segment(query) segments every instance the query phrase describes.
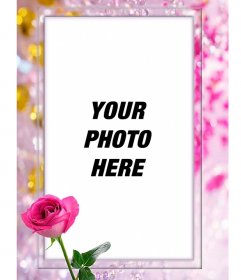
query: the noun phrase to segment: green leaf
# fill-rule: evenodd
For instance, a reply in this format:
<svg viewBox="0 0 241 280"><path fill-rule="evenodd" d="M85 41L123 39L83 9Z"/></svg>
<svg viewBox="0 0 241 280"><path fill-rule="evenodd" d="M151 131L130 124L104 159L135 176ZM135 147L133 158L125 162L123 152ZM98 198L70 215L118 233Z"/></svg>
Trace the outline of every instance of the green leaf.
<svg viewBox="0 0 241 280"><path fill-rule="evenodd" d="M96 260L99 256L101 254L107 251L108 251L111 246L110 242L106 242L102 244L89 251L82 254L84 261L84 266L90 266L94 264Z"/></svg>
<svg viewBox="0 0 241 280"><path fill-rule="evenodd" d="M73 252L73 256L71 264L73 268L79 268L87 266L88 267L94 264L99 255L107 251L111 246L112 245L108 242L106 242L102 244L93 249L81 254L78 251L74 250Z"/></svg>
<svg viewBox="0 0 241 280"><path fill-rule="evenodd" d="M80 269L79 272L79 280L95 280L95 276L88 267L84 267Z"/></svg>
<svg viewBox="0 0 241 280"><path fill-rule="evenodd" d="M74 268L78 268L78 269L82 267L84 262L84 260L82 256L82 254L80 254L77 250L73 250L73 255L71 263L71 266Z"/></svg>
<svg viewBox="0 0 241 280"><path fill-rule="evenodd" d="M50 246L45 249L48 250L51 246L52 248L52 246L56 240L55 238L51 238L51 242Z"/></svg>

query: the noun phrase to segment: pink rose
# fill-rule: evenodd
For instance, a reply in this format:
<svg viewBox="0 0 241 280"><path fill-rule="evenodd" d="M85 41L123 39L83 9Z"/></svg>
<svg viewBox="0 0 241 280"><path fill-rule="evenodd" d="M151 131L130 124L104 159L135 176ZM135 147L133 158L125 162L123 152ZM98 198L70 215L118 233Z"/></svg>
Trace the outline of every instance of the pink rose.
<svg viewBox="0 0 241 280"><path fill-rule="evenodd" d="M61 200L53 195L45 195L32 204L30 208L26 212L21 215L24 223L28 227L39 234L46 237L57 237L66 232L70 228L79 212L79 206L77 201L73 196L67 197Z"/></svg>

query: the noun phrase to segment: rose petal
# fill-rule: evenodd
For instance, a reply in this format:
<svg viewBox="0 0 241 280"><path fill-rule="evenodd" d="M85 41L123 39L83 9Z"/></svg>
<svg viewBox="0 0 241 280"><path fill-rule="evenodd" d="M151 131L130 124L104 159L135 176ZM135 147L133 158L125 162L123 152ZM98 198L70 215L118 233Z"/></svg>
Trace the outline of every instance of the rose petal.
<svg viewBox="0 0 241 280"><path fill-rule="evenodd" d="M62 203L67 213L70 213L70 216L68 222L64 231L65 232L71 227L75 220L79 212L79 205L76 199L72 196L68 197L67 197L62 200Z"/></svg>
<svg viewBox="0 0 241 280"><path fill-rule="evenodd" d="M48 229L41 230L35 231L39 234L45 237L49 237L53 238L58 237L63 233L66 226L66 221L61 221L63 222L58 223L50 228Z"/></svg>
<svg viewBox="0 0 241 280"><path fill-rule="evenodd" d="M22 219L25 225L31 229L32 229L32 224L29 220L28 216L28 212L25 212L21 214Z"/></svg>

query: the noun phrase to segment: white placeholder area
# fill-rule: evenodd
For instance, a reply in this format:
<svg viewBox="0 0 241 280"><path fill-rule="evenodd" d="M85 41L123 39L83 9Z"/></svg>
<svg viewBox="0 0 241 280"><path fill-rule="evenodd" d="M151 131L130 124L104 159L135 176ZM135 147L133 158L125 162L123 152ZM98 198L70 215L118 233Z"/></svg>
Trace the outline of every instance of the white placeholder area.
<svg viewBox="0 0 241 280"><path fill-rule="evenodd" d="M93 17L45 17L45 193L56 195L61 198L72 195L76 197L80 205L80 212L75 224L63 237L70 254L74 248L84 252L106 241L110 241L113 247L101 257L109 259L183 259L192 258L193 246L193 95L193 34L192 19L188 17L121 18ZM150 130L152 134L151 143L145 148L140 148L136 145L129 149L126 144L120 148L97 148L97 142L90 143L89 148L83 148L88 130ZM144 119L105 119L101 110L98 119L93 119L93 101L100 102L120 101L147 102ZM146 159L142 176L115 176L90 176L96 158L103 159ZM46 252L46 258L62 258L61 252L56 245Z"/></svg>

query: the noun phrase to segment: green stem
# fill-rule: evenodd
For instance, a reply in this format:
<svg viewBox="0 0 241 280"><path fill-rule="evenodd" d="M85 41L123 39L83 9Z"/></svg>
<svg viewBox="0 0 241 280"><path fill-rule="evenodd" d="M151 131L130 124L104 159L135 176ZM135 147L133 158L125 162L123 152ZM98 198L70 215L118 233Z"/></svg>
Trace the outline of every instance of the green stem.
<svg viewBox="0 0 241 280"><path fill-rule="evenodd" d="M61 247L63 254L69 270L70 274L71 274L72 280L76 280L75 276L72 269L68 256L66 250L61 236L60 236L58 237L57 238L57 239Z"/></svg>

